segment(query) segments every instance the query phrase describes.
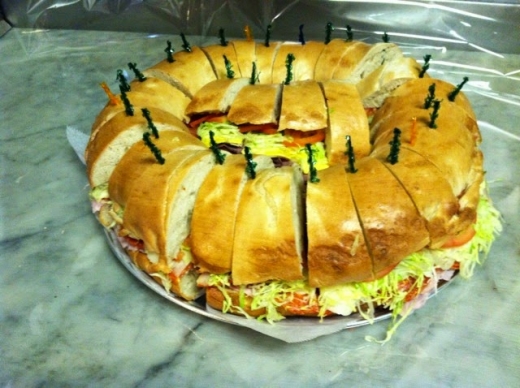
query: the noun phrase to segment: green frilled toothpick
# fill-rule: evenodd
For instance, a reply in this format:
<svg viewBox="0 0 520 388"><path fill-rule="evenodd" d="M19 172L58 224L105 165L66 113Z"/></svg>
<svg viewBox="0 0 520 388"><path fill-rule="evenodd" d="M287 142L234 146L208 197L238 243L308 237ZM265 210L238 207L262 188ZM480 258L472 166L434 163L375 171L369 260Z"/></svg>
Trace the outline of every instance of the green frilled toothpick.
<svg viewBox="0 0 520 388"><path fill-rule="evenodd" d="M423 78L425 74L428 70L430 65L431 56L432 55L428 54L423 57L424 61L423 65L420 72L419 73L418 77L421 78Z"/></svg>
<svg viewBox="0 0 520 388"><path fill-rule="evenodd" d="M266 31L264 43L265 47L270 47L270 43L271 33L272 26L273 25L269 24L266 29Z"/></svg>
<svg viewBox="0 0 520 388"><path fill-rule="evenodd" d="M139 82L143 82L147 79L146 78L143 74L137 67L136 63L128 63L128 67L134 72L135 76L139 81Z"/></svg>
<svg viewBox="0 0 520 388"><path fill-rule="evenodd" d="M393 140L389 142L389 143L391 147L390 152L387 158L387 161L392 164L396 164L398 161L398 157L400 149L401 142L400 141L401 130L398 128L394 128L394 135Z"/></svg>
<svg viewBox="0 0 520 388"><path fill-rule="evenodd" d="M382 37L383 42L385 43L389 43L390 39L388 34L386 33L388 32L384 32L383 36Z"/></svg>
<svg viewBox="0 0 520 388"><path fill-rule="evenodd" d="M228 58L227 59L226 55L223 55L226 71L226 77L229 79L233 79L235 74L233 70L232 69L232 65Z"/></svg>
<svg viewBox="0 0 520 388"><path fill-rule="evenodd" d="M116 75L116 79L119 83L120 87L120 90L122 90L126 92L130 91L130 86L123 72L123 70L119 69L118 68Z"/></svg>
<svg viewBox="0 0 520 388"><path fill-rule="evenodd" d="M317 176L317 170L315 166L315 159L312 148L311 149L311 144L306 144L306 150L308 155L309 173L309 181L312 183L316 183L320 182L320 180Z"/></svg>
<svg viewBox="0 0 520 388"><path fill-rule="evenodd" d="M289 53L286 58L286 63L285 61L286 67L286 78L284 82L284 85L289 85L293 78L293 63L295 59L295 56L291 53Z"/></svg>
<svg viewBox="0 0 520 388"><path fill-rule="evenodd" d="M334 32L334 27L332 23L330 22L328 22L326 26L326 34L324 43L326 44L330 43L332 34L333 30Z"/></svg>
<svg viewBox="0 0 520 388"><path fill-rule="evenodd" d="M151 134L150 132L145 132L143 135L143 140L146 145L152 152L154 156L160 165L165 164L165 160L157 146L154 144L150 138Z"/></svg>
<svg viewBox="0 0 520 388"><path fill-rule="evenodd" d="M224 30L225 29L221 28L219 30L219 35L220 45L224 47L226 47L228 45L228 41L226 41L225 37Z"/></svg>
<svg viewBox="0 0 520 388"><path fill-rule="evenodd" d="M464 77L462 82L450 93L449 92L448 99L449 101L453 102L458 94L461 90L464 85L469 81L469 79L468 77Z"/></svg>
<svg viewBox="0 0 520 388"><path fill-rule="evenodd" d="M424 109L429 109L432 105L432 104L435 99L435 93L436 85L437 84L433 83L429 86L428 90L428 94L424 102Z"/></svg>
<svg viewBox="0 0 520 388"><path fill-rule="evenodd" d="M305 45L306 41L305 40L304 34L303 32L304 24L302 24L299 26L299 30L298 41L303 45Z"/></svg>
<svg viewBox="0 0 520 388"><path fill-rule="evenodd" d="M214 154L216 159L217 163L221 165L224 163L226 155L219 149L217 144L214 138L214 133L215 132L211 131L209 132L210 138L210 148Z"/></svg>
<svg viewBox="0 0 520 388"><path fill-rule="evenodd" d="M130 102L124 89L122 85L120 85L120 94L121 100L122 100L125 107L125 111L128 116L133 116L134 114L134 110L133 106Z"/></svg>
<svg viewBox="0 0 520 388"><path fill-rule="evenodd" d="M258 81L259 83L259 74L257 71L257 69L256 62L253 62L252 65L252 70L251 77L249 83L251 85L255 85Z"/></svg>
<svg viewBox="0 0 520 388"><path fill-rule="evenodd" d="M346 41L349 42L353 41L353 34L352 29L350 25L346 25L346 32L347 36Z"/></svg>
<svg viewBox="0 0 520 388"><path fill-rule="evenodd" d="M181 32L180 35L183 42L182 46L183 48L186 52L190 52L192 51L191 46L188 42L184 34L184 33Z"/></svg>
<svg viewBox="0 0 520 388"><path fill-rule="evenodd" d="M439 100L434 100L433 103L433 110L431 114L430 115L430 119L429 128L434 129L438 128L437 127L436 121L438 117L440 108L441 101Z"/></svg>
<svg viewBox="0 0 520 388"><path fill-rule="evenodd" d="M348 166L349 164L348 171L351 173L355 173L358 171L355 167L355 160L354 149L351 142L351 136L347 134L346 139L346 150L345 154L347 155L348 159Z"/></svg>
<svg viewBox="0 0 520 388"><path fill-rule="evenodd" d="M142 114L145 119L146 119L148 126L148 127L153 135L157 140L159 137L159 133L151 118L150 111L146 108L142 108Z"/></svg>
<svg viewBox="0 0 520 388"><path fill-rule="evenodd" d="M248 146L244 146L244 151L246 162L246 172L249 178L251 179L255 179L256 177L256 171L255 169L257 165L257 163L253 161L253 159L252 155Z"/></svg>
<svg viewBox="0 0 520 388"><path fill-rule="evenodd" d="M173 49L171 41L168 40L166 49L164 51L166 52L167 56L167 60L169 63L173 63L175 60L173 57L173 55L174 49Z"/></svg>

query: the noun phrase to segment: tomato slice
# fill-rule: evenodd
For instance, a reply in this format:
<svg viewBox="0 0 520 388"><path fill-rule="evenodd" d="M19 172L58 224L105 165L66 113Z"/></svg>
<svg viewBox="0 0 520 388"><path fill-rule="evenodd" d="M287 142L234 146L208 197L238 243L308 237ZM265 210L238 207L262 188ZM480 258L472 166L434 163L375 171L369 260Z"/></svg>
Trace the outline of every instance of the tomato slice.
<svg viewBox="0 0 520 388"><path fill-rule="evenodd" d="M427 286L430 280L429 278L425 278L423 284L419 288L415 283L415 278L408 278L401 281L398 286L401 291L407 292L405 298L405 302L409 302L417 297Z"/></svg>
<svg viewBox="0 0 520 388"><path fill-rule="evenodd" d="M285 141L284 145L288 147L303 146L307 144L311 144L319 142L325 140L325 130L321 130L309 131L306 132L302 131L291 130L287 129L289 130L285 130L285 135L289 136L294 140L290 141Z"/></svg>
<svg viewBox="0 0 520 388"><path fill-rule="evenodd" d="M144 242L143 240L139 240L128 236L125 236L125 239L127 243L136 249L142 251L144 251Z"/></svg>
<svg viewBox="0 0 520 388"><path fill-rule="evenodd" d="M374 115L378 108L374 107L365 107L365 112L368 118Z"/></svg>
<svg viewBox="0 0 520 388"><path fill-rule="evenodd" d="M453 248L461 246L467 243L474 237L476 233L475 229L473 225L470 226L470 227L453 238L445 243L442 247L443 248Z"/></svg>
<svg viewBox="0 0 520 388"><path fill-rule="evenodd" d="M374 274L374 276L376 280L381 278L385 276L391 272L398 264L398 263L387 267Z"/></svg>
<svg viewBox="0 0 520 388"><path fill-rule="evenodd" d="M320 307L317 302L317 299L311 301L311 300L308 294L296 292L292 296L290 300L283 303L283 307L289 312L294 315L318 315L320 311ZM327 316L333 314L329 311L326 311L324 315Z"/></svg>

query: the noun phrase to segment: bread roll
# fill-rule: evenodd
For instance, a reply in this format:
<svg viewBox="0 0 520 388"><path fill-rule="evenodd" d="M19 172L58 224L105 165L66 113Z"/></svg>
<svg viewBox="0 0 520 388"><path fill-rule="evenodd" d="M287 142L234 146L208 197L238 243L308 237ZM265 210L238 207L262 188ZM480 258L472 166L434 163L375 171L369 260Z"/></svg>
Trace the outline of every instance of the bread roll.
<svg viewBox="0 0 520 388"><path fill-rule="evenodd" d="M113 171L108 182L108 187L110 198L115 202L124 207L132 191L134 184L145 171L149 167L158 163L152 152L144 142L136 142L124 155ZM154 144L160 151L164 158L169 158L170 153L189 150L194 151L207 149L202 142L187 132L175 131L163 131L158 139L153 139ZM188 157L192 154L191 153L183 153Z"/></svg>
<svg viewBox="0 0 520 388"><path fill-rule="evenodd" d="M340 61L352 46L356 46L361 42L347 41L343 39L333 39L324 47L316 62L314 73L314 80L319 81L324 81L331 80L335 71L340 65ZM353 60L354 58L350 55L346 58ZM344 64L343 67L352 67ZM352 51L353 54L356 51ZM365 55L360 53L359 55Z"/></svg>
<svg viewBox="0 0 520 388"><path fill-rule="evenodd" d="M398 57L386 62L356 84L362 100L365 107L380 107L385 99L397 88L411 79L417 79L422 68L414 58Z"/></svg>
<svg viewBox="0 0 520 388"><path fill-rule="evenodd" d="M201 272L226 273L231 271L233 251L233 240L235 233L235 222L242 191L249 178L246 172L246 158L241 154L227 155L223 165L217 164L208 175L201 187L194 205L191 228L192 253ZM270 158L265 156L254 157L257 173L265 169L274 167ZM218 220L218 225L215 225L215 220Z"/></svg>
<svg viewBox="0 0 520 388"><path fill-rule="evenodd" d="M369 154L371 146L369 140L369 129L366 114L359 97L359 94L355 86L344 82L331 80L323 82L322 85L326 101L329 121L326 134L325 141L327 156L330 165L339 164L346 164L348 160L346 153L346 136L350 134L352 145L354 149L355 157L359 159Z"/></svg>
<svg viewBox="0 0 520 388"><path fill-rule="evenodd" d="M405 257L427 246L429 242L429 234L424 222L410 198L395 177L383 164L380 160L367 156L356 164L357 172L347 175L354 202L365 237L369 252L372 258L374 274L378 274L388 268L392 268L396 265Z"/></svg>
<svg viewBox="0 0 520 388"><path fill-rule="evenodd" d="M387 97L383 105L376 112L371 122L371 135L373 139L378 131L378 127L388 119L397 120L397 118L410 118L415 117L412 109L416 111L421 111L421 115L429 122L433 107L426 109L424 104L427 94L421 94L417 93L409 96L395 96ZM439 115L452 117L453 125L463 124L472 137L471 143L478 145L482 139L476 121L472 119L462 107L455 103L443 99L440 106Z"/></svg>
<svg viewBox="0 0 520 388"><path fill-rule="evenodd" d="M303 60L303 53L304 47L301 43L289 42L283 42L280 46L276 54L272 67L272 71L271 84L279 84L283 83L286 79L287 75L287 71L286 62L289 54L294 55L294 59L292 63L293 80L298 80L297 69L298 63Z"/></svg>
<svg viewBox="0 0 520 388"><path fill-rule="evenodd" d="M468 185L469 174L473 160L473 154L477 151L471 133L464 124L454 119L457 114L457 108L447 105L441 107L436 122L437 128L433 129L429 127L430 119L430 111L423 109L410 109L389 117L379 126L375 135L377 139L374 143L374 149L387 144L393 139L393 128L398 128L402 131L400 140L402 144L401 147L407 148L420 154L429 160L441 170L452 187L453 192L457 197ZM416 141L411 145L413 129L415 125ZM417 121L413 124L413 116Z"/></svg>
<svg viewBox="0 0 520 388"><path fill-rule="evenodd" d="M238 209L235 228L240 233L235 233L233 250L232 269L233 283L237 285L257 283L275 279L289 281L303 279L303 241L304 237L303 181L301 170L295 165L291 167L285 167L265 170L258 173L256 178L248 181L243 190Z"/></svg>
<svg viewBox="0 0 520 388"><path fill-rule="evenodd" d="M440 247L451 237L470 225L466 224L461 226L461 221L459 217L459 201L453 193L449 183L438 168L422 156L417 153L405 148L400 149L397 163L393 164L387 162L387 158L390 153L390 145L378 148L372 155L382 161L385 167L389 169L400 182L412 200L420 214L426 223L430 238L429 247L435 249Z"/></svg>
<svg viewBox="0 0 520 388"><path fill-rule="evenodd" d="M365 281L373 277L371 258L368 251L363 233L351 195L345 169L343 165L336 165L318 172L319 183L308 183L306 197L306 211L308 248L307 261L309 286L314 287L320 287L350 282ZM330 211L331 206L336 210Z"/></svg>
<svg viewBox="0 0 520 388"><path fill-rule="evenodd" d="M148 257L153 261L165 261L169 265L175 260L181 245L189 235L189 231L192 211L197 193L203 181L215 163L215 158L211 151L190 151L172 153L163 165L151 165L135 184L131 195L127 202L123 218L123 227L130 232L132 237L143 240ZM191 153L190 157L186 159L183 155L184 152Z"/></svg>
<svg viewBox="0 0 520 388"><path fill-rule="evenodd" d="M148 76L159 78L175 86L189 97L192 98L198 90L211 81L217 78L213 70L211 63L204 52L197 46L191 48L191 52L183 51L176 52L173 56L174 62L169 63L166 59L147 69L142 72L147 78Z"/></svg>
<svg viewBox="0 0 520 388"><path fill-rule="evenodd" d="M369 75L387 61L392 61L398 58L402 57L402 53L398 46L392 43L379 43L372 45L366 45L361 44L351 47L349 51L342 57L340 64L333 76L334 79L342 79L350 83L357 83ZM361 59L359 55L364 53Z"/></svg>
<svg viewBox="0 0 520 388"><path fill-rule="evenodd" d="M422 98L424 100L428 94L428 90L431 85L435 83L435 95L436 99L443 101L443 104L449 101L448 96L456 87L456 86L448 82L442 80L429 78L416 78L418 79L413 79L400 86L392 95L395 96L405 96L408 98L413 98L415 94L419 94ZM455 104L461 107L468 115L472 119L476 122L476 116L469 100L462 90L457 95L453 102Z"/></svg>
<svg viewBox="0 0 520 388"><path fill-rule="evenodd" d="M115 167L126 152L131 146L142 139L144 133L150 131L148 127L148 122L142 114L136 112L133 116L129 116L124 112L120 112L102 126L95 138L91 138L86 149L85 154L87 169L87 173L91 187L95 187L103 183L107 182ZM161 110L150 108L150 115L155 126L158 131L166 131L170 130L179 131L188 131L187 127L176 117L171 114Z"/></svg>
<svg viewBox="0 0 520 388"><path fill-rule="evenodd" d="M346 81L351 82L349 78L352 73L357 69L359 64L365 57L370 50L372 45L362 42L358 41L351 44L349 44L347 50L343 52L343 54L340 59L339 63L337 63L329 79L337 79Z"/></svg>
<svg viewBox="0 0 520 388"><path fill-rule="evenodd" d="M229 121L237 125L246 124L277 124L278 121L281 98L282 85L278 84L257 84L253 85L248 85L242 88L237 95L231 106L227 117Z"/></svg>
<svg viewBox="0 0 520 388"><path fill-rule="evenodd" d="M217 79L227 79L227 69L225 63L224 57L225 55L232 67L232 70L237 73L237 76L240 77L240 73L238 68L238 64L237 55L234 46L228 43L226 46L218 45L212 45L201 48L206 54L211 63L213 70L216 75Z"/></svg>
<svg viewBox="0 0 520 388"><path fill-rule="evenodd" d="M311 80L315 80L315 70L318 59L326 46L324 42L308 41L303 46L300 56L299 60L295 62L296 66L295 71L295 76L294 80L299 81Z"/></svg>
<svg viewBox="0 0 520 388"><path fill-rule="evenodd" d="M227 113L238 92L245 86L249 84L249 78L239 78L229 79L225 78L212 81L201 88L195 95L186 108L186 115L191 117L195 115Z"/></svg>
<svg viewBox="0 0 520 388"><path fill-rule="evenodd" d="M302 131L322 130L327 128L327 110L323 93L319 84L314 81L310 80L308 81L295 81L288 85L283 85L281 109L278 130L281 131L287 129Z"/></svg>
<svg viewBox="0 0 520 388"><path fill-rule="evenodd" d="M261 43L256 43L255 58L254 62L256 63L258 73L258 83L263 84L272 84L273 67L275 59L281 46L281 42L272 42L269 46L265 46L265 44ZM248 76L251 77L251 70Z"/></svg>
<svg viewBox="0 0 520 388"><path fill-rule="evenodd" d="M147 78L144 82L135 81L130 83L131 90L126 93L128 100L134 109L134 114L140 114L142 108L155 108L163 110L172 114L181 120L185 120L185 110L190 100L187 96L176 88L162 80L155 78ZM118 95L119 102L116 106L108 102L96 118L91 130L91 138L95 137L99 128L116 114L126 110L125 106Z"/></svg>
<svg viewBox="0 0 520 388"><path fill-rule="evenodd" d="M247 40L237 40L229 42L234 47L236 55L237 63L237 68L232 69L243 78L250 78L252 71L252 64L256 59L255 51L257 43L251 39L251 41ZM236 74L235 77L239 77Z"/></svg>

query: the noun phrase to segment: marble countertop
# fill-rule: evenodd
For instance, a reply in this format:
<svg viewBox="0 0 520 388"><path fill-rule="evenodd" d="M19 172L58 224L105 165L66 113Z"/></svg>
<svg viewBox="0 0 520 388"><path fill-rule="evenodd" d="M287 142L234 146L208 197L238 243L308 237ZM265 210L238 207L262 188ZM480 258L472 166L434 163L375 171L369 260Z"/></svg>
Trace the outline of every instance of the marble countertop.
<svg viewBox="0 0 520 388"><path fill-rule="evenodd" d="M67 125L87 131L106 99L98 83L105 81L115 88L115 71L132 61L144 69L161 59L167 37L141 34L12 29L0 39L0 262L0 387L115 386L271 387L332 386L457 386L516 386L520 380L520 316L518 312L520 260L520 173L520 55L434 50L431 74L457 84L467 74L471 80L466 90L475 108L484 139L485 167L493 200L504 217L504 231L470 281L457 279L407 319L389 342L382 346L365 340L366 336L384 337L386 322L344 331L293 345L243 328L212 320L173 305L137 281L113 256L101 228L91 213L84 167L68 144L65 132ZM427 53L424 47L404 48L405 52L420 58Z"/></svg>

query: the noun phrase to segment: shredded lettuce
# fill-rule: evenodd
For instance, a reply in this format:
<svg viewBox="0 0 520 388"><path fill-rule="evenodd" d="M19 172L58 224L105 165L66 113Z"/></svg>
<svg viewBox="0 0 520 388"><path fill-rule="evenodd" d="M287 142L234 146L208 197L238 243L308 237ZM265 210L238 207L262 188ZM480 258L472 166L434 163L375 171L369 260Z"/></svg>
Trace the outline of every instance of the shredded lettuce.
<svg viewBox="0 0 520 388"><path fill-rule="evenodd" d="M245 296L252 296L251 307L252 310L265 309L265 313L259 316L257 320L266 320L269 324L286 318L278 312L278 308L283 305L292 301L299 294L303 294L313 302L316 298L316 289L309 287L304 280L290 281L279 281L275 280L263 283L250 285L246 287L242 286L236 288L239 292L241 301L239 306L233 305L232 300L227 291L231 286L231 274L210 274L209 286L217 287L224 296L223 312L234 312L250 317L244 309L244 302Z"/></svg>
<svg viewBox="0 0 520 388"><path fill-rule="evenodd" d="M493 242L502 229L500 214L484 192L480 199L477 210L476 234L471 241L464 245L456 248L437 250L424 249L405 258L388 275L374 281L352 283L322 288L318 290L309 287L305 281L288 282L274 281L247 286L247 295L252 296L252 308L266 308L266 314L258 318L272 323L285 318L276 309L287 302L299 292L303 292L317 299L320 310L318 315L324 317L328 311L345 316L357 312L370 322L374 320L374 306L382 306L392 312L392 322L383 341L378 341L372 338L367 339L382 342L388 341L397 328L413 310L407 303L407 296L411 289L421 290L431 280L435 284L431 287L435 290L440 273L446 273L457 261L460 269L460 276L466 279L472 276L475 266L481 264L480 253L487 255ZM239 307L235 307L226 291L231 286L230 275L210 275L210 285L218 287L226 299L224 311L236 311L248 315ZM407 287L402 287L403 282L412 279L413 283Z"/></svg>
<svg viewBox="0 0 520 388"><path fill-rule="evenodd" d="M211 144L210 139L210 131L214 133L214 139L216 143L228 143L236 145L242 145L244 140L244 135L239 131L238 127L229 123L204 122L199 126L197 130L197 134L205 145L209 148Z"/></svg>
<svg viewBox="0 0 520 388"><path fill-rule="evenodd" d="M229 123L221 123L205 122L198 127L197 134L206 146L210 147L210 131L214 133L214 138L217 143L227 143L241 146L245 145L249 147L252 154L269 156L274 157L283 157L298 163L301 167L304 173L309 173L308 156L305 147L286 147L283 142L292 142L292 138L281 133L272 134L254 133L256 132L241 133L238 127ZM315 166L319 170L324 169L329 167L323 142L314 143L311 148L316 162Z"/></svg>
<svg viewBox="0 0 520 388"><path fill-rule="evenodd" d="M109 198L108 187L108 182L99 185L95 187L91 190L89 194L89 198L93 201L100 202L104 199L105 199Z"/></svg>
<svg viewBox="0 0 520 388"><path fill-rule="evenodd" d="M159 278L164 289L169 292L171 289L172 284L170 278L162 272L157 272L153 273L150 273L150 276Z"/></svg>

